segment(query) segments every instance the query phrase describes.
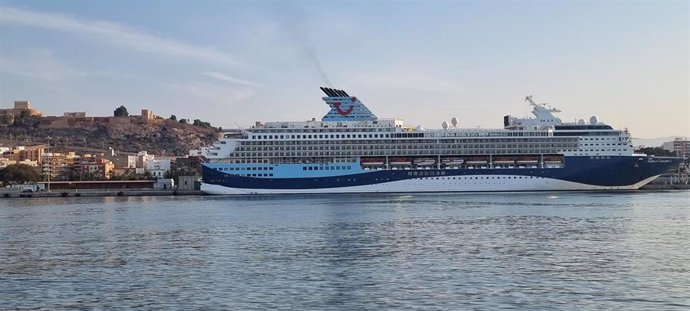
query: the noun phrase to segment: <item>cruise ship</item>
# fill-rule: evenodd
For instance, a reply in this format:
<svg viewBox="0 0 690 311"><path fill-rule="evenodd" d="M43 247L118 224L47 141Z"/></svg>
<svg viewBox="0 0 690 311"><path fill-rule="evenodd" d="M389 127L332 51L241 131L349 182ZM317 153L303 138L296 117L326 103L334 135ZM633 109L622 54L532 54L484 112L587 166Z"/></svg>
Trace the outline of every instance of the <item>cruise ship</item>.
<svg viewBox="0 0 690 311"><path fill-rule="evenodd" d="M663 173L678 167L681 158L657 157L634 153L630 133L626 130L617 130L593 117L567 124L554 115L560 111L545 104L536 104L529 95L526 100L532 108L533 117L519 118L505 115L503 129L464 129L458 127L458 117L442 123L442 129L427 129L405 126L402 120L379 118L357 98L342 90L322 87L326 96L322 98L330 109L321 119L299 122L257 122L253 127L228 131L212 146L190 151L190 155L206 158L202 168L202 192L210 194L364 193L471 192L524 191L627 190L638 189Z"/></svg>

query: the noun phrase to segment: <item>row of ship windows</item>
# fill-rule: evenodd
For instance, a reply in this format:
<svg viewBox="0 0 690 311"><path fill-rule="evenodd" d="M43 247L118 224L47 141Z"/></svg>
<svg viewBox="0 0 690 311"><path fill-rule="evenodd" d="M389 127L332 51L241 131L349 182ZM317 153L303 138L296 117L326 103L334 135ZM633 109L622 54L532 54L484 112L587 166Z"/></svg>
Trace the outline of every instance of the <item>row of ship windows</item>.
<svg viewBox="0 0 690 311"><path fill-rule="evenodd" d="M590 159L595 160L600 160L609 159L612 157L608 156L590 156Z"/></svg>
<svg viewBox="0 0 690 311"><path fill-rule="evenodd" d="M429 139L405 140L353 140L337 141L325 140L321 141L317 140L297 141L242 141L241 145L245 146L250 145L336 145L366 145L370 144L377 145L389 145L393 146L406 144L411 145L420 146L424 145L429 146L459 144L475 144L479 143L488 144L498 144L505 145L508 143L515 145L522 145L528 143L537 143L546 144L563 143L576 144L578 139L565 138L557 139L524 138L522 139L441 139L437 140ZM221 144L225 143L222 140Z"/></svg>
<svg viewBox="0 0 690 311"><path fill-rule="evenodd" d="M255 145L243 145L237 148L239 151L250 150L353 150L376 149L468 149L491 148L512 149L535 148L541 148L578 147L578 143L534 143L512 144L492 144L437 144L429 145L407 144L397 144L393 145L383 144L334 144L330 145L326 144L310 145L312 144L298 144L294 146L290 144L267 145L263 144ZM605 146L603 143L597 146Z"/></svg>
<svg viewBox="0 0 690 311"><path fill-rule="evenodd" d="M346 157L342 158L329 158L328 160L324 161L320 158L311 159L311 161L301 162L303 161L288 162L284 162L287 163L297 164L308 163L330 163L328 164L337 163L351 163L357 160L355 159L357 158ZM269 159L234 159L229 161L229 163L264 163L269 163Z"/></svg>
<svg viewBox="0 0 690 311"><path fill-rule="evenodd" d="M523 176L510 177L500 176L495 177L493 176L490 177L422 177L417 179L424 180L480 180L485 180L483 179L489 180L494 179L492 180L505 179L541 179L545 177ZM388 181L391 179L385 178L380 179L375 179L375 181ZM352 179L352 181L356 181L356 179ZM349 178L347 181L351 181Z"/></svg>
<svg viewBox="0 0 690 311"><path fill-rule="evenodd" d="M306 170L342 170L350 170L351 168L351 166L307 166L309 167L304 167L301 169Z"/></svg>
<svg viewBox="0 0 690 311"><path fill-rule="evenodd" d="M622 141L626 141L628 140L623 137L620 137L616 138L580 138L580 140L615 140Z"/></svg>
<svg viewBox="0 0 690 311"><path fill-rule="evenodd" d="M349 170L353 167L349 166L306 166L301 168L304 170L310 170L308 171L317 170ZM251 171L260 170L258 171L265 170L273 170L273 167L252 167L244 168L236 167L238 168L232 167L223 167L216 170L221 171Z"/></svg>
<svg viewBox="0 0 690 311"><path fill-rule="evenodd" d="M406 150L404 151L356 151L326 151L292 152L238 152L228 155L231 157L273 157L277 156L296 157L294 156L303 157L338 156L395 156L406 155L410 156L421 155L427 156L444 155L453 155L458 153L458 150L445 150L441 151L435 150ZM499 150L488 149L478 150L462 150L462 154L471 155L502 154L525 154L554 153L559 152L563 149L521 149Z"/></svg>
<svg viewBox="0 0 690 311"><path fill-rule="evenodd" d="M310 128L289 129L281 126L281 128L273 127L265 129L260 128L256 129L252 129L252 134L275 133L302 133L306 132L317 133L348 132L392 132L397 129L391 124L391 125L376 126L380 128L364 128L355 126L353 127L333 128L328 128L327 126L324 128L319 128L309 129ZM282 136L280 135L272 135L275 137Z"/></svg>
<svg viewBox="0 0 690 311"><path fill-rule="evenodd" d="M448 177L442 179L477 179L519 179L528 178L527 176L518 176L514 177L508 176L509 177L501 176L488 176L486 177L481 176L477 177ZM447 172L443 171L412 171L407 173L408 176L445 176ZM535 177L530 176L529 178L533 178ZM438 179L440 178L435 178Z"/></svg>
<svg viewBox="0 0 690 311"><path fill-rule="evenodd" d="M303 134L305 135L252 135L251 138L263 140L268 139L318 139L329 138L333 139L350 138L389 138L391 134L329 134L309 135Z"/></svg>
<svg viewBox="0 0 690 311"><path fill-rule="evenodd" d="M420 179L451 180L465 180L469 179L480 180L487 179L485 180L494 179L525 179L542 178L544 177L524 176L488 176L486 177L482 176L476 177L425 177ZM237 174L237 176L248 177L273 177L273 173L265 173L261 174ZM436 176L441 176L445 175L445 172L422 172L418 175L416 174L417 172L408 172L408 176L434 176L427 174L421 174L421 173L436 173ZM356 181L356 179L345 179L348 181ZM380 180L389 180L388 178ZM379 181L379 179L375 179L375 181Z"/></svg>
<svg viewBox="0 0 690 311"><path fill-rule="evenodd" d="M582 149L578 151L582 151L599 152L612 151L614 152L619 151L627 151L624 149ZM575 150L573 151L577 151L579 150Z"/></svg>
<svg viewBox="0 0 690 311"><path fill-rule="evenodd" d="M265 131L254 129L251 134L251 139L285 139L290 138L294 139L323 138L343 138L357 135L358 137L367 138L375 137L374 135L380 135L380 137L391 135L395 137L509 137L532 136L549 136L549 133L545 131L497 131L493 132L489 131L455 131L441 130L429 132L421 132L382 134L384 133L372 134L333 134L333 132L394 132L397 128L389 127L384 128L368 128L360 129L354 128L330 129L278 130L271 130ZM279 133L283 133L288 132L297 134L283 135L265 135L266 132ZM591 135L611 135L610 133L604 132L592 132ZM578 136L577 133L565 133L569 136ZM327 134L304 134L304 132L323 133Z"/></svg>
<svg viewBox="0 0 690 311"><path fill-rule="evenodd" d="M478 132L476 133L406 133L384 134L314 134L278 135L252 135L251 139L261 140L272 139L338 139L361 138L388 138L392 137L399 138L412 138L435 137L541 137L545 137L549 134L545 132L518 132L496 133L490 133ZM571 135L562 135L566 137Z"/></svg>
<svg viewBox="0 0 690 311"><path fill-rule="evenodd" d="M223 171L230 171L239 170L237 171L244 170L248 171L251 170L273 170L273 167L248 167L244 168L240 167L225 167L223 168L219 168L216 170Z"/></svg>
<svg viewBox="0 0 690 311"><path fill-rule="evenodd" d="M409 177L410 176L445 176L447 172L443 171L412 171L407 173ZM351 166L336 166L332 167L326 166L318 167L320 166L311 166L309 167L303 167L303 170L340 170L351 169ZM253 177L271 177L274 175L271 173L260 173L258 174L237 174L238 176ZM590 156L590 159L599 160L610 159L610 156ZM228 168L220 168L219 170L227 171ZM474 177L474 179L484 179L484 177ZM472 177L462 177L463 179L467 178L472 179ZM513 177L500 177L510 179ZM264 168L272 170L274 168ZM516 179L523 177L514 177ZM495 177L487 177L492 179ZM455 180L455 177L451 178ZM233 170L231 168L228 170Z"/></svg>
<svg viewBox="0 0 690 311"><path fill-rule="evenodd" d="M235 160L240 160L243 158L270 157L321 157L344 156L426 156L449 155L456 155L458 152L451 150L441 152L418 150L412 150L408 151L395 151L391 152L375 151L362 151L358 152L342 151L335 151L331 152L327 151L299 152L240 152L229 154L229 158L235 158ZM462 152L463 155L483 155L492 154L497 155L530 154L537 154L542 153L547 154L560 152L560 149L542 150L544 149L525 149L523 150L471 150Z"/></svg>
<svg viewBox="0 0 690 311"><path fill-rule="evenodd" d="M405 145L389 146L383 145L361 146L329 146L299 147L301 146L293 147L239 147L236 151L267 151L290 150L369 150L373 150L377 149L382 150L394 150L415 149L430 150L435 149L439 150L446 149L475 149L492 148L513 149L536 148L553 148L576 147L576 145L562 144L526 144L522 146L491 145L463 145L433 146L425 145L421 146L417 145Z"/></svg>
<svg viewBox="0 0 690 311"><path fill-rule="evenodd" d="M271 173L264 173L262 174L235 174L236 176L249 177L273 177L273 174Z"/></svg>

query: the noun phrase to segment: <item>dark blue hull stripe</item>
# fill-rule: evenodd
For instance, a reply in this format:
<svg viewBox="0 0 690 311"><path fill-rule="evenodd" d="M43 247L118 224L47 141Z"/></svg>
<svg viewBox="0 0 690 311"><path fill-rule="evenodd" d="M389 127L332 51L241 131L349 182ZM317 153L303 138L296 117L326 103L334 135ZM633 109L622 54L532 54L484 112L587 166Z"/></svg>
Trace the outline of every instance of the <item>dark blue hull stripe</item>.
<svg viewBox="0 0 690 311"><path fill-rule="evenodd" d="M524 168L460 169L412 170L379 170L341 176L296 178L245 177L225 173L202 165L202 174L203 182L232 188L253 189L321 189L369 185L422 177L449 176L482 176L503 175L522 176L555 179L596 186L605 186L609 187L633 185L650 177L662 174L677 168L682 159L678 158L659 158L636 156L613 156L608 159L591 159L587 157L566 157L564 168ZM418 172L426 175L412 175L411 172Z"/></svg>

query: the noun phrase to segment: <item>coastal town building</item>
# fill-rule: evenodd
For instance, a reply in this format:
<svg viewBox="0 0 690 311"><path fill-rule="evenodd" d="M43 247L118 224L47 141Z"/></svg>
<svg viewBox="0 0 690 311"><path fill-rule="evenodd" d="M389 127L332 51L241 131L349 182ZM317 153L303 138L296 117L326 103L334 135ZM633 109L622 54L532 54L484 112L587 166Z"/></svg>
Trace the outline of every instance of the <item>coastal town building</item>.
<svg viewBox="0 0 690 311"><path fill-rule="evenodd" d="M157 190L174 190L175 188L175 184L173 179L169 178L158 178L154 184L154 189Z"/></svg>
<svg viewBox="0 0 690 311"><path fill-rule="evenodd" d="M141 151L136 154L136 174L145 174L146 170L146 163L151 160L155 160L155 155L150 154L149 155L147 151Z"/></svg>
<svg viewBox="0 0 690 311"><path fill-rule="evenodd" d="M78 165L82 174L99 178L100 179L109 179L111 176L111 172L115 166L108 160L103 158L95 157L85 157L81 159Z"/></svg>
<svg viewBox="0 0 690 311"><path fill-rule="evenodd" d="M675 154L674 155L682 157L688 157L690 154L690 141L686 138L677 137L672 141L663 143L662 148L671 152Z"/></svg>
<svg viewBox="0 0 690 311"><path fill-rule="evenodd" d="M68 171L73 169L79 158L74 152L70 152L66 153L44 153L41 158L41 168L44 176L50 175L51 179L56 180L60 175L64 175Z"/></svg>
<svg viewBox="0 0 690 311"><path fill-rule="evenodd" d="M156 180L130 180L122 181L105 180L101 181L50 181L50 189L53 191L67 191L90 190L119 190L123 189L132 190L153 190L156 184ZM40 182L38 183L41 187L46 188L48 182Z"/></svg>
<svg viewBox="0 0 690 311"><path fill-rule="evenodd" d="M199 182L200 176L178 176L177 190L184 191L199 190L200 186Z"/></svg>
<svg viewBox="0 0 690 311"><path fill-rule="evenodd" d="M25 147L22 151L21 149L19 153L20 157L20 161L24 160L37 161L40 165L42 162L41 155L45 152L46 146L44 145L39 145L35 146Z"/></svg>
<svg viewBox="0 0 690 311"><path fill-rule="evenodd" d="M145 162L145 171L149 173L151 177L159 178L163 178L167 172L169 172L171 167L171 163L170 159L151 159Z"/></svg>
<svg viewBox="0 0 690 311"><path fill-rule="evenodd" d="M17 146L10 149L6 147L2 149L5 151L2 154L2 158L8 159L17 163L26 161L30 163L33 162L41 164L41 155L45 152L46 145L36 145L34 146Z"/></svg>
<svg viewBox="0 0 690 311"><path fill-rule="evenodd" d="M132 169L136 168L137 158L137 156L133 155L122 155L112 154L110 155L106 155L106 158L110 160L114 164L115 168L120 169Z"/></svg>

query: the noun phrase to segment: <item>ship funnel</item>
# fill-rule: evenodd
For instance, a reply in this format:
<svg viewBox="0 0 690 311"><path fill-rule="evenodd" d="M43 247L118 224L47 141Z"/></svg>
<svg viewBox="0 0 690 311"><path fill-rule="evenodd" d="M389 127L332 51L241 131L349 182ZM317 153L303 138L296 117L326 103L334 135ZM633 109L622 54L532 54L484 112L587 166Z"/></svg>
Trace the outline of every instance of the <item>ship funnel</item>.
<svg viewBox="0 0 690 311"><path fill-rule="evenodd" d="M331 109L322 119L322 121L370 121L377 120L377 118L357 97L351 96L343 90L334 89L325 87L319 87L328 96L323 98L323 99Z"/></svg>

